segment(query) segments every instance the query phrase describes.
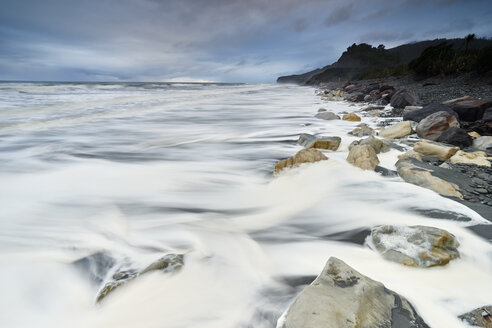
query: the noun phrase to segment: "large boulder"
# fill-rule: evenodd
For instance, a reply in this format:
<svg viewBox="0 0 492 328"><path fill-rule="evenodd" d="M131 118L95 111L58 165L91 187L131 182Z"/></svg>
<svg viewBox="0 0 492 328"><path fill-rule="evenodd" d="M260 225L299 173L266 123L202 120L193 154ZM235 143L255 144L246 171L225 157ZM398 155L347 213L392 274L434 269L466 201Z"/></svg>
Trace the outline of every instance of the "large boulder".
<svg viewBox="0 0 492 328"><path fill-rule="evenodd" d="M276 327L283 328L318 328L322 327L351 328L423 328L428 326L418 314L410 303L402 296L388 289L381 283L361 274L339 259L331 257L319 276L299 294L286 313L279 321Z"/></svg>
<svg viewBox="0 0 492 328"><path fill-rule="evenodd" d="M324 111L326 112L320 112L315 115L316 118L327 120L337 120L341 118L339 116L332 112Z"/></svg>
<svg viewBox="0 0 492 328"><path fill-rule="evenodd" d="M308 149L304 149L295 154L294 156L280 161L275 165L274 170L274 174L278 174L282 170L286 168L296 167L304 163L310 163L328 159L324 154L319 151L315 149L310 148Z"/></svg>
<svg viewBox="0 0 492 328"><path fill-rule="evenodd" d="M133 269L119 269L114 272L110 280L105 283L98 293L96 298L96 302L100 302L115 290L120 287L139 277L141 275L151 272L158 271L164 273L169 273L169 274L177 272L181 269L184 264L183 259L183 255L179 254L167 254L149 265L140 271Z"/></svg>
<svg viewBox="0 0 492 328"><path fill-rule="evenodd" d="M423 155L428 156L438 157L444 159L448 159L456 153L459 149L458 147L446 145L441 143L425 141L420 141L422 142L417 142L414 146L413 150Z"/></svg>
<svg viewBox="0 0 492 328"><path fill-rule="evenodd" d="M414 158L404 158L397 161L396 165L399 176L405 181L418 186L432 190L444 196L455 197L463 200L463 196L460 192L460 189L458 185L447 181L434 175L433 176L435 170L443 169L436 167L431 167Z"/></svg>
<svg viewBox="0 0 492 328"><path fill-rule="evenodd" d="M477 149L485 151L490 150L488 151L492 150L492 136L483 136L478 138L473 141L473 147L477 148Z"/></svg>
<svg viewBox="0 0 492 328"><path fill-rule="evenodd" d="M419 122L426 117L434 113L442 111L445 111L456 117L458 117L458 115L449 107L448 106L436 103L435 103L424 106L422 109L410 111L403 114L403 120L406 121L408 120L411 121Z"/></svg>
<svg viewBox="0 0 492 328"><path fill-rule="evenodd" d="M350 121L361 121L361 119L357 114L353 113L347 113L349 114L344 114L342 118L343 120Z"/></svg>
<svg viewBox="0 0 492 328"><path fill-rule="evenodd" d="M403 109L407 106L413 106L418 105L419 99L417 95L412 91L407 89L402 89L395 92L391 98L391 99L390 103L392 107L397 108Z"/></svg>
<svg viewBox="0 0 492 328"><path fill-rule="evenodd" d="M492 104L492 102L488 101L476 100L466 100L454 104L453 109L458 115L460 120L472 122L478 120L482 119L486 108L490 107Z"/></svg>
<svg viewBox="0 0 492 328"><path fill-rule="evenodd" d="M391 149L389 143L384 140L371 136L369 137L364 139L353 141L349 146L349 150L351 150L354 146L361 145L370 145L375 150L376 154L387 152Z"/></svg>
<svg viewBox="0 0 492 328"><path fill-rule="evenodd" d="M466 164L491 167L491 163L492 157L487 157L487 154L482 151L472 152L468 153L461 150L451 157L450 157L449 161L454 164Z"/></svg>
<svg viewBox="0 0 492 328"><path fill-rule="evenodd" d="M379 160L373 147L367 144L363 145L359 145L353 146L348 155L347 160L351 164L360 168L364 170L374 170L377 165L379 164Z"/></svg>
<svg viewBox="0 0 492 328"><path fill-rule="evenodd" d="M475 327L492 328L492 305L488 305L476 309L472 311L463 314L458 317L464 321L470 325Z"/></svg>
<svg viewBox="0 0 492 328"><path fill-rule="evenodd" d="M472 137L463 129L456 127L452 127L441 133L437 140L439 142L452 145L457 146L461 148L465 148L471 146L473 142Z"/></svg>
<svg viewBox="0 0 492 328"><path fill-rule="evenodd" d="M404 137L409 135L413 133L413 130L410 121L403 121L379 131L379 136L383 137L384 138L395 139Z"/></svg>
<svg viewBox="0 0 492 328"><path fill-rule="evenodd" d="M319 137L319 138L309 134L301 134L299 137L298 144L299 144L306 148L314 148L331 150L335 151L338 149L341 142L341 137Z"/></svg>
<svg viewBox="0 0 492 328"><path fill-rule="evenodd" d="M456 117L444 111L439 111L428 116L421 120L418 124L416 128L417 134L422 138L432 140L437 140L441 134L443 132L453 127L459 127L459 123L456 118Z"/></svg>
<svg viewBox="0 0 492 328"><path fill-rule="evenodd" d="M386 225L373 228L368 239L368 244L382 255L385 259L408 266L423 267L442 266L459 257L459 243L456 239L455 236L444 230L432 227L422 226L401 226Z"/></svg>

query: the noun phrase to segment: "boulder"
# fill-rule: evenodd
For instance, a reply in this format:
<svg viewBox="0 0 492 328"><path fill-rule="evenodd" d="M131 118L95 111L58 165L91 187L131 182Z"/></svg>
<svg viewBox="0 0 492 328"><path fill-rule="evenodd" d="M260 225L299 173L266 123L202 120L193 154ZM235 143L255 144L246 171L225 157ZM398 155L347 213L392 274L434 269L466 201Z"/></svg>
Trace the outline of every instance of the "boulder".
<svg viewBox="0 0 492 328"><path fill-rule="evenodd" d="M413 106L417 105L419 101L418 97L413 91L405 89L401 89L392 95L390 103L393 108L399 108L403 109L407 106Z"/></svg>
<svg viewBox="0 0 492 328"><path fill-rule="evenodd" d="M461 148L465 148L471 146L473 142L472 137L463 129L456 127L451 127L445 131L441 133L441 134L437 140L439 142L452 145L457 146Z"/></svg>
<svg viewBox="0 0 492 328"><path fill-rule="evenodd" d="M482 151L472 152L468 153L460 150L448 160L454 164L460 163L463 164L471 164L480 166L484 166L491 167L491 163L492 157L487 157L486 153Z"/></svg>
<svg viewBox="0 0 492 328"><path fill-rule="evenodd" d="M373 134L374 132L375 131L371 128L367 126L361 126L363 127L358 127L348 133L348 134L353 135L359 137L368 136Z"/></svg>
<svg viewBox="0 0 492 328"><path fill-rule="evenodd" d="M481 135L474 131L470 131L472 132L468 132L468 135L474 139L478 139L477 138L481 137Z"/></svg>
<svg viewBox="0 0 492 328"><path fill-rule="evenodd" d="M487 108L489 109L486 109L483 115L482 120L486 123L492 123L492 108Z"/></svg>
<svg viewBox="0 0 492 328"><path fill-rule="evenodd" d="M421 109L408 112L404 113L403 116L403 120L405 121L409 120L412 121L419 122L426 117L434 113L441 111L445 111L455 116L455 117L459 117L458 116L450 107L440 104L433 103L425 106Z"/></svg>
<svg viewBox="0 0 492 328"><path fill-rule="evenodd" d="M392 139L401 138L409 135L413 133L413 130L410 121L403 121L379 131L379 136L386 138Z"/></svg>
<svg viewBox="0 0 492 328"><path fill-rule="evenodd" d="M456 239L455 236L444 230L432 227L422 226L404 226L384 225L372 229L370 237L368 239L368 244L382 255L385 259L408 266L421 267L425 267L442 266L447 264L452 260L459 257L459 243Z"/></svg>
<svg viewBox="0 0 492 328"><path fill-rule="evenodd" d="M389 143L381 139L379 139L373 136L364 139L353 141L349 146L349 150L351 150L354 146L361 145L367 145L372 146L375 151L377 155L381 152L387 152L391 149Z"/></svg>
<svg viewBox="0 0 492 328"><path fill-rule="evenodd" d="M319 151L315 149L310 148L308 149L304 149L295 154L294 156L280 161L275 165L274 170L274 174L278 174L282 170L286 168L296 167L304 163L311 163L319 161L328 159L324 154Z"/></svg>
<svg viewBox="0 0 492 328"><path fill-rule="evenodd" d="M427 165L414 158L404 158L397 161L396 165L399 176L404 180L409 183L432 190L444 196L456 197L462 199L463 199L463 195L460 193L458 185L452 183L433 175L434 171L441 168L430 168L430 165Z"/></svg>
<svg viewBox="0 0 492 328"><path fill-rule="evenodd" d="M357 145L353 147L348 154L347 161L353 165L358 167L364 170L374 170L379 163L379 159L377 157L376 152L372 146L365 144L367 145Z"/></svg>
<svg viewBox="0 0 492 328"><path fill-rule="evenodd" d="M348 121L361 121L361 119L357 114L353 113L347 113L349 114L344 114L342 119Z"/></svg>
<svg viewBox="0 0 492 328"><path fill-rule="evenodd" d="M456 98L448 100L442 102L443 105L452 106L457 103L462 101L469 100L472 98L469 96L464 96L462 97Z"/></svg>
<svg viewBox="0 0 492 328"><path fill-rule="evenodd" d="M422 109L424 107L420 106L406 106L403 110L403 114L408 113L413 111Z"/></svg>
<svg viewBox="0 0 492 328"><path fill-rule="evenodd" d="M393 86L385 85L384 85L379 88L380 93L381 92L389 91L391 92L395 92L395 88Z"/></svg>
<svg viewBox="0 0 492 328"><path fill-rule="evenodd" d="M459 149L458 147L441 144L436 142L420 141L422 142L417 142L414 146L413 150L423 155L428 156L438 157L444 159L448 159L456 153Z"/></svg>
<svg viewBox="0 0 492 328"><path fill-rule="evenodd" d="M423 328L428 326L418 314L410 303L402 296L388 289L381 283L361 274L339 259L331 257L318 277L298 295L283 317L278 321L277 328L315 328L326 327L349 328Z"/></svg>
<svg viewBox="0 0 492 328"><path fill-rule="evenodd" d="M314 148L331 150L336 151L341 143L341 137L320 137L318 138L312 135L308 134L301 134L299 137L298 144L299 144L306 148Z"/></svg>
<svg viewBox="0 0 492 328"><path fill-rule="evenodd" d="M324 111L325 112L320 112L315 115L316 118L327 120L336 120L340 119L340 117L332 112Z"/></svg>
<svg viewBox="0 0 492 328"><path fill-rule="evenodd" d="M402 154L398 155L398 159L409 158L414 158L420 161L422 161L422 156L421 154L417 152L412 149Z"/></svg>
<svg viewBox="0 0 492 328"><path fill-rule="evenodd" d="M490 107L492 104L490 101L488 102L480 100L468 100L462 101L457 103L453 105L453 109L458 115L460 120L472 122L478 120L482 119L486 108Z"/></svg>
<svg viewBox="0 0 492 328"><path fill-rule="evenodd" d="M476 309L472 311L459 315L459 318L464 321L468 324L475 327L492 328L492 305L488 305Z"/></svg>
<svg viewBox="0 0 492 328"><path fill-rule="evenodd" d="M163 273L174 273L179 271L184 264L183 259L183 255L179 254L167 254L140 271L133 269L119 269L115 271L110 280L105 283L98 293L96 298L96 302L100 302L116 289L126 284L142 275L150 272L159 271Z"/></svg>
<svg viewBox="0 0 492 328"><path fill-rule="evenodd" d="M485 151L490 150L488 151L492 150L492 136L483 136L478 138L473 141L473 147L477 148L477 149Z"/></svg>
<svg viewBox="0 0 492 328"><path fill-rule="evenodd" d="M422 138L432 140L437 140L442 133L452 127L459 127L459 123L456 118L456 117L444 111L439 111L428 116L421 120L416 127L416 131L418 135Z"/></svg>
<svg viewBox="0 0 492 328"><path fill-rule="evenodd" d="M487 123L482 120L479 121L471 122L462 121L460 125L464 129L468 132L474 131L482 136L492 136L492 122Z"/></svg>

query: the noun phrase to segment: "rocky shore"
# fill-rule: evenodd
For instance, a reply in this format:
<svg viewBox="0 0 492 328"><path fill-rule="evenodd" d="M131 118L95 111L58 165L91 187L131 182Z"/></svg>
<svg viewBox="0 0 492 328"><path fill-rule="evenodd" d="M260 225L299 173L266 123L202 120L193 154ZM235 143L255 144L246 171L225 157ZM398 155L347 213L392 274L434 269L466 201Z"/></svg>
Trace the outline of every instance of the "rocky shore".
<svg viewBox="0 0 492 328"><path fill-rule="evenodd" d="M428 81L423 84L402 78L380 81L374 80L321 85L317 93L325 101L347 101L363 105L358 112L345 113L342 117L323 108L314 114L316 118L329 121L340 120L360 122L362 117L377 117L379 127L373 128L365 124L359 124L347 134L361 138L351 143L346 161L360 169L380 172L386 176L399 176L403 181L428 189L467 206L492 223L492 91L480 80L476 88L471 84L457 92L459 81L442 80ZM339 259L331 258L320 275L301 292L279 321L277 327L422 327L429 327L404 297L385 288L382 284L362 275ZM429 226L376 226L366 233L365 244L388 260L407 266L418 267L422 270L434 266L445 266L452 260L460 257L460 244L455 236L444 230ZM308 163L329 160L329 152L337 151L343 136L318 136L301 134L298 143L305 148L293 156L276 164L274 172L277 176L284 170ZM481 327L491 327L490 305L484 303L484 307L458 316L463 321ZM396 172L380 166L378 155L392 149L402 151L395 164ZM469 228L489 241L492 237L490 225L482 225Z"/></svg>

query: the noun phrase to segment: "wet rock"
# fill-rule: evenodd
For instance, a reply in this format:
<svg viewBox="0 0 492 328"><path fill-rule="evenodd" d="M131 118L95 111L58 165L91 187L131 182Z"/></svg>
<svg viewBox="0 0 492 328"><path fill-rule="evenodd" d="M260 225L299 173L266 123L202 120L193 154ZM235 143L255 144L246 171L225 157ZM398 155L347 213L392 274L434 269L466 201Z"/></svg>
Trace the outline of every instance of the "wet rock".
<svg viewBox="0 0 492 328"><path fill-rule="evenodd" d="M456 127L451 127L445 131L441 133L441 134L437 139L437 141L443 143L452 145L457 146L461 148L465 148L471 146L473 142L472 137L463 129Z"/></svg>
<svg viewBox="0 0 492 328"><path fill-rule="evenodd" d="M357 114L353 113L347 113L349 114L344 114L342 119L348 121L361 121L361 119Z"/></svg>
<svg viewBox="0 0 492 328"><path fill-rule="evenodd" d="M316 118L327 120L336 120L340 119L340 117L332 112L324 111L325 112L320 112L315 115Z"/></svg>
<svg viewBox="0 0 492 328"><path fill-rule="evenodd" d="M319 161L328 159L324 154L319 151L315 149L309 148L311 149L304 149L295 154L294 156L280 161L275 165L274 170L274 174L278 174L282 170L286 168L296 167L304 163L311 163Z"/></svg>
<svg viewBox="0 0 492 328"><path fill-rule="evenodd" d="M314 148L331 150L335 151L338 149L341 142L341 137L320 137L318 138L312 135L308 134L301 134L299 138L298 143L299 144L306 148Z"/></svg>
<svg viewBox="0 0 492 328"><path fill-rule="evenodd" d="M391 97L391 99L390 103L392 107L397 108L404 108L407 106L413 106L417 105L419 101L418 97L413 91L405 89L402 89L398 91Z"/></svg>
<svg viewBox="0 0 492 328"><path fill-rule="evenodd" d="M426 117L437 112L443 111L447 112L456 117L458 117L457 113L454 112L450 107L440 104L433 103L425 106L422 109L418 110L411 111L403 114L403 120L406 121L412 121L419 122Z"/></svg>
<svg viewBox="0 0 492 328"><path fill-rule="evenodd" d="M322 112L326 112L327 110L328 109L320 108L318 109L318 113Z"/></svg>
<svg viewBox="0 0 492 328"><path fill-rule="evenodd" d="M384 129L379 132L379 136L383 137L384 138L395 139L404 137L409 135L413 133L413 130L410 122L408 121L403 121L391 126Z"/></svg>
<svg viewBox="0 0 492 328"><path fill-rule="evenodd" d="M442 266L459 257L459 243L456 239L455 236L444 230L433 227L421 226L402 226L384 225L372 229L371 234L368 240L368 244L382 255L385 259L408 266L421 267L425 267Z"/></svg>
<svg viewBox="0 0 492 328"><path fill-rule="evenodd" d="M468 100L460 102L453 105L453 109L458 115L460 120L472 122L478 120L482 119L486 108L490 107L490 102L486 102L481 100Z"/></svg>
<svg viewBox="0 0 492 328"><path fill-rule="evenodd" d="M491 163L492 157L487 157L487 153L480 151L468 153L460 150L448 160L454 164L471 164L480 166L484 166L491 167Z"/></svg>
<svg viewBox="0 0 492 328"><path fill-rule="evenodd" d="M308 286L301 292L289 308L284 317L279 320L277 327L282 328L315 328L326 327L349 328L421 328L428 327L409 302L403 297L388 289L384 285L361 274L339 259L331 257L320 275Z"/></svg>
<svg viewBox="0 0 492 328"><path fill-rule="evenodd" d="M84 275L88 276L90 280L96 284L100 284L104 279L109 270L116 264L115 260L106 252L97 252L73 262L73 265L81 271L82 271Z"/></svg>
<svg viewBox="0 0 492 328"><path fill-rule="evenodd" d="M353 165L358 167L364 170L374 170L379 163L379 159L377 157L376 152L372 146L366 144L364 145L357 145L353 147L348 154L347 161Z"/></svg>
<svg viewBox="0 0 492 328"><path fill-rule="evenodd" d="M381 174L382 176L387 177L397 177L398 175L397 171L391 170L380 166L376 166L374 170L376 172Z"/></svg>
<svg viewBox="0 0 492 328"><path fill-rule="evenodd" d="M480 150L486 151L492 149L492 137L490 136L484 136L478 138L473 141L473 147L474 147Z"/></svg>
<svg viewBox="0 0 492 328"><path fill-rule="evenodd" d="M460 319L464 321L470 325L477 327L492 328L492 305L487 305L466 313L459 316Z"/></svg>
<svg viewBox="0 0 492 328"><path fill-rule="evenodd" d="M362 126L364 127L358 127L348 133L348 134L353 135L358 137L369 136L373 134L374 132L375 131L371 128L367 126Z"/></svg>
<svg viewBox="0 0 492 328"><path fill-rule="evenodd" d="M96 298L96 302L100 302L116 289L126 284L144 274L155 271L159 271L165 273L174 273L179 271L184 264L183 259L183 255L179 254L167 254L140 271L133 269L118 270L114 273L109 281L105 283L98 293Z"/></svg>
<svg viewBox="0 0 492 328"><path fill-rule="evenodd" d="M420 141L422 142L417 142L414 146L413 150L423 155L430 156L438 157L444 159L448 159L452 156L458 151L460 150L458 147L445 145L440 143L427 141Z"/></svg>
<svg viewBox="0 0 492 328"><path fill-rule="evenodd" d="M349 146L349 150L351 150L354 146L361 145L367 145L371 146L375 150L376 154L387 152L391 149L389 143L381 139L379 139L373 136L369 137L364 139L353 141Z"/></svg>
<svg viewBox="0 0 492 328"><path fill-rule="evenodd" d="M416 131L418 135L422 138L432 140L437 140L443 132L450 128L455 127L459 128L459 123L456 118L456 117L444 111L440 111L432 114L428 116L421 120L417 126Z"/></svg>
<svg viewBox="0 0 492 328"><path fill-rule="evenodd" d="M460 188L457 184L449 182L439 177L433 175L435 170L440 169L429 164L426 164L413 158L405 158L397 161L396 165L399 176L407 182L418 186L432 190L444 196L456 197L463 200L463 196L460 192Z"/></svg>

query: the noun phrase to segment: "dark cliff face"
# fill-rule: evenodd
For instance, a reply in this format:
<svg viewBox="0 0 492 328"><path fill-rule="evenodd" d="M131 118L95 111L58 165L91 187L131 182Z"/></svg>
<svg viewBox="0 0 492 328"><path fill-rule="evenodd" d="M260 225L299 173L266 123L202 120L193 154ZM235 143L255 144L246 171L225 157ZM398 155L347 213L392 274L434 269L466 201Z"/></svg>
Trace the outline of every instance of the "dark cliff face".
<svg viewBox="0 0 492 328"><path fill-rule="evenodd" d="M364 43L357 45L355 43L347 49L334 64L302 74L278 77L277 83L294 83L304 85L314 85L324 82L339 82L349 80L356 80L366 76L368 72L376 70L393 69L406 65L411 61L419 57L425 49L438 45L444 42L451 45L452 48L457 50L464 49L466 44L469 50L474 50L481 49L492 46L492 40L478 39L467 45L465 39L437 39L401 45L397 47L389 49L385 49L383 45L376 47Z"/></svg>

